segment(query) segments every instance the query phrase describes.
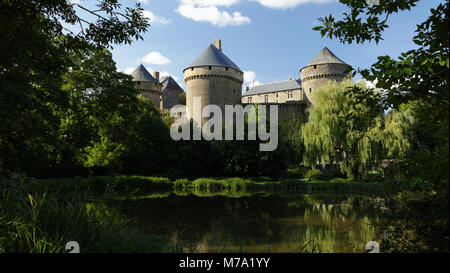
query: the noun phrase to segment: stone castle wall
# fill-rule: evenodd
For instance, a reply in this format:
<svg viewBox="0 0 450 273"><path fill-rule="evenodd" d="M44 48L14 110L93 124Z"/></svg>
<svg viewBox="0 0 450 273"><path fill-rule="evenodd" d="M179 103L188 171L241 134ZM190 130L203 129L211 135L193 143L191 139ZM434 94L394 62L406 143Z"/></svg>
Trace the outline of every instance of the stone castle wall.
<svg viewBox="0 0 450 273"><path fill-rule="evenodd" d="M242 103L285 103L291 101L302 101L303 99L303 93L302 89L295 89L293 90L279 91L277 92L263 93L245 96L242 96Z"/></svg>
<svg viewBox="0 0 450 273"><path fill-rule="evenodd" d="M348 72L351 67L345 64L319 64L305 67L301 71L301 78L302 88L304 92L306 99L307 104L309 105L313 104L313 91L322 86L327 84L331 80L339 82L348 76Z"/></svg>
<svg viewBox="0 0 450 273"><path fill-rule="evenodd" d="M220 106L223 112L224 112L225 105L233 105L240 104L241 100L241 94L243 79L243 73L235 69L217 66L209 66L204 67L199 67L189 68L184 71L184 76L186 88L186 101L187 109L193 114L193 97L201 97L201 109L207 105L212 104Z"/></svg>
<svg viewBox="0 0 450 273"><path fill-rule="evenodd" d="M178 95L182 93L182 91L177 89L170 88L166 88L162 93L162 109L169 109L178 104L179 102Z"/></svg>
<svg viewBox="0 0 450 273"><path fill-rule="evenodd" d="M140 81L136 81L135 84L135 88L138 89L139 93L141 96L150 100L156 108L161 109L161 98L162 94L161 90L162 86L160 83L148 82Z"/></svg>

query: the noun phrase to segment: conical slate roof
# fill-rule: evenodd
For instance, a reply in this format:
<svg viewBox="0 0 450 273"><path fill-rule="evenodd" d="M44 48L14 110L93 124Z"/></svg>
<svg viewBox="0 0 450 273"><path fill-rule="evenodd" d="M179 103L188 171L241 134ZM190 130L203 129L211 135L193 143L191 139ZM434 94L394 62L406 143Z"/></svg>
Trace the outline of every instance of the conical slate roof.
<svg viewBox="0 0 450 273"><path fill-rule="evenodd" d="M161 82L162 84L162 88L164 89L169 88L174 89L183 90L178 84L171 76L166 76L168 77L163 77Z"/></svg>
<svg viewBox="0 0 450 273"><path fill-rule="evenodd" d="M158 81L149 73L145 67L141 64L131 73L131 77L132 76L134 81L142 81L153 82L158 83Z"/></svg>
<svg viewBox="0 0 450 273"><path fill-rule="evenodd" d="M240 68L223 53L213 45L211 44L206 47L206 48L194 61L194 62L189 65L185 70L189 68L195 67L206 66L220 66L232 68L242 72Z"/></svg>
<svg viewBox="0 0 450 273"><path fill-rule="evenodd" d="M305 66L305 67L313 65L324 64L328 64L332 63L337 64L343 64L348 65L337 57L326 47L324 47L312 61Z"/></svg>

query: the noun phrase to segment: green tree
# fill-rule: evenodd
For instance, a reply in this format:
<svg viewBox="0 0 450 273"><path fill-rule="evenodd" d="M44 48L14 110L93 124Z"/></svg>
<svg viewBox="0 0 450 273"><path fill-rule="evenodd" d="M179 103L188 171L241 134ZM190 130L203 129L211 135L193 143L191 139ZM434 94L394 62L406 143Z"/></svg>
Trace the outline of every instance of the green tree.
<svg viewBox="0 0 450 273"><path fill-rule="evenodd" d="M387 250L402 251L439 251L448 252L448 238L449 155L449 27L449 1L436 1L436 8L430 9L430 16L423 22L417 25L416 33L412 40L417 48L406 51L399 56L380 56L370 69L363 69L358 71L365 78L376 83L376 87L381 91L384 104L400 111L391 116L392 125L397 120L402 123L408 110L413 117L411 126L406 130L410 147L404 154L391 155L402 159L391 168L402 175L399 184L406 184L408 187L402 197L412 193L419 197L420 201L407 200L408 204L402 209L397 210L395 215L382 228L389 231L392 237L382 241L382 247ZM380 5L370 5L358 0L341 0L349 9L350 13L345 13L342 20L337 20L331 15L321 18L323 25L316 27L322 36L339 39L343 43L362 43L381 40L383 31L388 27L389 15L414 8L417 0L382 0Z"/></svg>
<svg viewBox="0 0 450 273"><path fill-rule="evenodd" d="M369 169L382 158L379 131L383 121L383 109L380 104L378 94L361 86L355 86L350 79L339 83L330 81L328 85L321 87L314 92L314 98L315 104L309 110L309 121L302 126L305 149L304 160L306 164L313 167L317 164L339 164L341 171L345 173L352 178L360 178L362 169ZM364 100L359 99L364 96Z"/></svg>
<svg viewBox="0 0 450 273"><path fill-rule="evenodd" d="M159 112L150 101L144 98L138 98L138 93L130 76L117 71L116 67L111 54L107 49L95 47L89 51L72 55L73 64L70 70L64 76L63 90L68 98L68 106L60 113L61 119L60 133L62 161L60 165L75 164L87 167L101 167L113 170L117 173L151 174L163 168L170 144L169 131L161 119Z"/></svg>
<svg viewBox="0 0 450 273"><path fill-rule="evenodd" d="M72 54L72 66L63 76L62 90L66 98L67 103L60 113L61 123L59 135L61 142L61 165L78 163L82 165L85 159L85 148L100 137L121 140L126 133L126 127L119 125L126 120L131 120L134 116L138 105L137 92L134 88L130 76L116 71L116 67L110 52L105 49L92 47L90 51ZM114 148L110 147L110 151L119 147Z"/></svg>
<svg viewBox="0 0 450 273"><path fill-rule="evenodd" d="M297 165L303 163L303 158L304 148L301 127L305 122L305 117L304 113L299 114L294 112L291 112L287 119L281 119L279 122L280 126L279 132L280 138L280 142L284 144L289 151L286 155L286 160L291 164Z"/></svg>
<svg viewBox="0 0 450 273"><path fill-rule="evenodd" d="M106 0L96 1L97 11L91 11L81 5L67 5L65 1L32 1L6 0L0 2L0 80L2 84L0 88L0 155L0 172L37 170L57 164L61 157L58 151L58 136L61 119L58 114L64 111L68 105L67 96L61 87L63 83L62 76L72 64L68 53L89 51L93 47L109 46L113 44L129 43L134 39L141 39L140 34L149 26L148 21L141 16L142 9L139 4L133 8L125 8L114 0ZM95 21L91 21L78 15L83 10L92 14ZM78 34L66 28L67 24L80 27Z"/></svg>
<svg viewBox="0 0 450 273"><path fill-rule="evenodd" d="M430 16L422 23L417 25L416 34L412 39L417 48L405 52L396 58L389 56L380 56L370 69L363 69L358 71L365 78L376 83L376 87L381 91L384 105L398 109L409 102L415 102L413 114L421 128L414 131L417 137L413 140L416 149L412 149L407 159L407 163L404 169L408 170L409 179L416 177L424 183L436 186L440 195L444 196L443 201L448 200L449 169L448 165L449 151L449 84L449 33L448 29L449 21L449 1L437 2L436 7L430 10ZM365 1L353 0L341 0L351 11L345 14L343 20L337 20L331 15L320 18L322 25L314 28L324 36L338 39L343 43L362 43L381 40L383 31L388 27L389 16L396 13L414 8L418 0L384 0L378 5L368 5ZM436 192L428 190L429 193Z"/></svg>
<svg viewBox="0 0 450 273"><path fill-rule="evenodd" d="M183 92L179 94L178 97L178 104L185 105L186 105L186 94L187 93Z"/></svg>
<svg viewBox="0 0 450 273"><path fill-rule="evenodd" d="M97 134L90 144L84 150L87 159L82 163L88 167L102 167L107 168L115 173L129 174L150 175L163 173L167 169L171 152L171 141L168 128L161 119L158 109L156 109L148 99L140 99L135 105L133 111L126 116L121 115L118 111L106 114L107 119L100 119L96 120L98 128Z"/></svg>

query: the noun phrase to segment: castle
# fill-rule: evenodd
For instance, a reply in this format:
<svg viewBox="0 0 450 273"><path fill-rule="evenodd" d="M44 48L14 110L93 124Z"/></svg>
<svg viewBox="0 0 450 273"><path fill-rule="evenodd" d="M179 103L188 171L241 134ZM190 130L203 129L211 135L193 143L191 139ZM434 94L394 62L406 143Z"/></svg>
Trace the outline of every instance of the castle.
<svg viewBox="0 0 450 273"><path fill-rule="evenodd" d="M178 84L170 75L166 77L159 78L159 72L154 72L152 76L145 67L141 64L131 73L135 87L139 92L141 96L150 100L155 106L161 110L169 109L178 104L178 96L184 92L182 88Z"/></svg>
<svg viewBox="0 0 450 273"><path fill-rule="evenodd" d="M326 84L329 80L340 81L349 76L351 66L347 64L334 55L327 47L324 47L314 59L300 70L301 76L301 80L297 79L290 79L283 81L255 86L250 89L246 87L245 92L242 97L242 103L256 103L283 104L301 101L305 102L307 106L314 104L313 99L312 92L318 88Z"/></svg>
<svg viewBox="0 0 450 273"><path fill-rule="evenodd" d="M224 111L225 105L250 104L278 104L280 115L285 118L294 113L304 114L305 108L314 104L313 91L324 85L330 80L341 81L350 75L351 66L347 64L334 55L328 48L324 47L312 61L299 70L301 74L301 79L292 79L245 88L243 95L242 88L244 73L234 62L223 53L221 40L217 39L213 44L209 44L193 62L183 70L186 87L186 107L193 114L193 97L201 97L201 110L206 105L212 104L217 105ZM132 74L136 87L144 97L149 99L162 110L170 108L178 103L178 94L183 91L173 78L169 76L160 82L158 72L154 72L154 77L141 64Z"/></svg>

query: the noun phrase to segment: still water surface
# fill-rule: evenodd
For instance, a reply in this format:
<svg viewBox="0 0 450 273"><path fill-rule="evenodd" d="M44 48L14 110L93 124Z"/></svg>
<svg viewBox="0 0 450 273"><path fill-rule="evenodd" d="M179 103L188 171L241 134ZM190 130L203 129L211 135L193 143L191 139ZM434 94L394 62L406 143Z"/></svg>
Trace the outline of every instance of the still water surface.
<svg viewBox="0 0 450 273"><path fill-rule="evenodd" d="M365 252L365 244L370 241L380 241L381 235L374 224L385 214L380 208L380 199L366 196L336 195L306 195L287 193L262 193L239 197L215 196L199 196L191 194L183 196L168 193L165 195L134 200L107 200L108 207L116 209L122 215L134 221L137 228L144 233L168 237L169 243L181 245L183 251L210 252L313 252L331 253Z"/></svg>

